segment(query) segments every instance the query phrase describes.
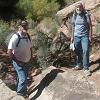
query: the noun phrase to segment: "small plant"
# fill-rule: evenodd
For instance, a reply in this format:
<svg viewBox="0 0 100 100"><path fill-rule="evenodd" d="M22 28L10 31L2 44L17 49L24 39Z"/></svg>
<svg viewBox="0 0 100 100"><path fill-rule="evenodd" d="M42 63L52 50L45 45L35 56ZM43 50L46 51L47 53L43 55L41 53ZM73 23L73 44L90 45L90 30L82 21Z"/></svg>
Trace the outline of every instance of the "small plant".
<svg viewBox="0 0 100 100"><path fill-rule="evenodd" d="M0 21L0 46L4 46L4 42L6 38L10 31L10 28L8 23L1 20Z"/></svg>
<svg viewBox="0 0 100 100"><path fill-rule="evenodd" d="M96 31L97 35L99 35L100 37L100 24L99 22L96 26Z"/></svg>

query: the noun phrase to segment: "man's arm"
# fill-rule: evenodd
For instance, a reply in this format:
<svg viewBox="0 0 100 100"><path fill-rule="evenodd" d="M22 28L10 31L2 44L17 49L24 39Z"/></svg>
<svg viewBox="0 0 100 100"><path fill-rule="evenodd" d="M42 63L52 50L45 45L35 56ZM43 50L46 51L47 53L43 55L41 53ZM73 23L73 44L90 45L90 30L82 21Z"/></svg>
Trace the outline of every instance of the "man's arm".
<svg viewBox="0 0 100 100"><path fill-rule="evenodd" d="M11 60L15 57L14 56L12 52L12 49L8 49L7 51L7 55Z"/></svg>
<svg viewBox="0 0 100 100"><path fill-rule="evenodd" d="M7 54L10 59L12 60L14 57L13 50L15 49L17 41L16 43L17 39L18 41L18 37L15 33L10 40L8 46Z"/></svg>
<svg viewBox="0 0 100 100"><path fill-rule="evenodd" d="M76 25L72 24L72 30L71 39L71 43L73 43L74 39L74 30L75 26Z"/></svg>
<svg viewBox="0 0 100 100"><path fill-rule="evenodd" d="M7 52L7 56L12 60L17 61L15 62L20 63L22 62L18 61L12 52L13 50L12 49L8 49Z"/></svg>
<svg viewBox="0 0 100 100"><path fill-rule="evenodd" d="M89 36L89 41L92 42L92 23L91 18L89 13L87 13L86 16L88 24L89 28L88 26L89 30L89 34L88 32Z"/></svg>
<svg viewBox="0 0 100 100"><path fill-rule="evenodd" d="M30 48L31 54L31 59L33 55L32 47Z"/></svg>
<svg viewBox="0 0 100 100"><path fill-rule="evenodd" d="M76 16L74 12L73 14L71 23L72 25L72 30L71 34L72 32L71 37L71 44L74 40L74 35L75 23Z"/></svg>
<svg viewBox="0 0 100 100"><path fill-rule="evenodd" d="M92 42L92 24L90 16L89 17L89 41Z"/></svg>

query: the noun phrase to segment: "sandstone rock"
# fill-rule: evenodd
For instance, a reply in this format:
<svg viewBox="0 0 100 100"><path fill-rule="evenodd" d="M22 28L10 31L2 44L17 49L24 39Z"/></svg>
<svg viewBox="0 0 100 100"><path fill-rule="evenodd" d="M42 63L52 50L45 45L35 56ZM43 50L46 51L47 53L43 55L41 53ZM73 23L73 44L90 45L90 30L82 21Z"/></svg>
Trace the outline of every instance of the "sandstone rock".
<svg viewBox="0 0 100 100"><path fill-rule="evenodd" d="M100 94L100 87L97 85L100 83L97 84L95 79L94 78L95 76L96 78L96 75L99 77L100 73L98 74L96 74L93 76L89 77L91 78L86 78L82 77L83 76L82 71L74 71L71 69L67 69L65 72L60 69L58 69L54 67L50 67L48 68L41 73L43 74L41 74L36 77L35 78L34 82L30 87L29 95L29 99L34 100L99 100ZM93 77L93 80L92 78L90 77Z"/></svg>
<svg viewBox="0 0 100 100"><path fill-rule="evenodd" d="M99 9L94 10L94 11L93 15L97 22L100 23L100 7L97 8Z"/></svg>
<svg viewBox="0 0 100 100"><path fill-rule="evenodd" d="M85 9L90 10L95 8L100 5L100 0L83 0L79 1L67 7L66 7L63 9L59 11L58 11L56 15L59 17L60 15L63 19L64 18L74 11L75 9L75 5L80 2L85 6Z"/></svg>
<svg viewBox="0 0 100 100"><path fill-rule="evenodd" d="M5 85L1 79L0 82L0 100L25 100L22 96L18 96L16 92L9 89L6 85L6 83Z"/></svg>
<svg viewBox="0 0 100 100"><path fill-rule="evenodd" d="M40 21L39 25L38 23L36 30L37 28L37 31L44 33L46 33L46 34L52 31L54 27L55 24L53 20L48 18L49 19L45 18L44 20Z"/></svg>
<svg viewBox="0 0 100 100"><path fill-rule="evenodd" d="M97 5L100 5L100 0L85 0L85 8L88 10L94 9Z"/></svg>
<svg viewBox="0 0 100 100"><path fill-rule="evenodd" d="M74 11L75 9L75 5L80 2L83 3L84 0L80 0L82 1L79 1L67 7L66 7L63 9L59 11L58 11L56 15L59 17L59 16L63 18L64 18Z"/></svg>

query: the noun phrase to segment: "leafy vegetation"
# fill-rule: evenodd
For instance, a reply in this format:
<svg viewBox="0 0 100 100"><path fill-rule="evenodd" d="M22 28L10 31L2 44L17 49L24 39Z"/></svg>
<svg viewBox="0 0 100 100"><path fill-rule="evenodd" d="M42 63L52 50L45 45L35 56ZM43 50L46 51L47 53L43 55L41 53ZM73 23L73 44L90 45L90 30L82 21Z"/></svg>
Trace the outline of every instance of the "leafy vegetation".
<svg viewBox="0 0 100 100"><path fill-rule="evenodd" d="M37 17L38 21L39 19L43 19L45 17L52 17L57 11L59 7L58 2L57 4L56 0L34 0L33 5L33 13L35 20Z"/></svg>
<svg viewBox="0 0 100 100"><path fill-rule="evenodd" d="M23 18L27 17L25 18L32 18L32 11L33 13L32 2L34 0L19 0L19 1L16 5L16 13L17 13L19 17Z"/></svg>
<svg viewBox="0 0 100 100"><path fill-rule="evenodd" d="M12 19L10 18L14 18L19 19L17 18L26 19L24 18L28 19L41 20L45 18L46 17L54 17L55 13L60 9L64 8L65 6L77 1L79 0L8 0L6 2L6 0L1 2L6 5L3 7L3 5L0 5L0 8L1 6L3 10L2 11L3 13L1 15L3 14L4 19L6 17L7 20L11 19L10 20ZM4 16L8 14L9 15L9 19L8 16ZM10 12L9 10L10 8Z"/></svg>
<svg viewBox="0 0 100 100"><path fill-rule="evenodd" d="M45 17L49 16L49 17L53 16L58 9L59 7L58 2L57 4L56 0L19 0L19 1L16 5L17 14L19 14L22 18L23 16L27 19L31 19L30 18L35 20L39 20L44 18Z"/></svg>
<svg viewBox="0 0 100 100"><path fill-rule="evenodd" d="M10 28L7 22L1 21L0 22L0 46L4 45L4 42L6 38L10 31Z"/></svg>

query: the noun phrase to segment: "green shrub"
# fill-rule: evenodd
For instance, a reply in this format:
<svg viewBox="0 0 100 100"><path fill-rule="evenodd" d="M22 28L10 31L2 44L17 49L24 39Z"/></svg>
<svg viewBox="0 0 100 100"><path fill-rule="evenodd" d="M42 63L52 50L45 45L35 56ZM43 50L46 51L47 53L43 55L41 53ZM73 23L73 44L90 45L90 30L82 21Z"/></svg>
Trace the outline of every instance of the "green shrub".
<svg viewBox="0 0 100 100"><path fill-rule="evenodd" d="M32 4L33 0L19 0L17 4L16 5L16 11L19 16L23 18L25 18L25 17L30 19L32 16L33 9Z"/></svg>
<svg viewBox="0 0 100 100"><path fill-rule="evenodd" d="M99 22L96 26L96 34L99 35L100 35L100 24Z"/></svg>
<svg viewBox="0 0 100 100"><path fill-rule="evenodd" d="M44 33L49 37L53 38L56 34L57 33L58 25L56 21L54 21L56 20L49 17L45 17L40 23L40 25L38 29L39 30Z"/></svg>
<svg viewBox="0 0 100 100"><path fill-rule="evenodd" d="M53 20L51 19L53 18L46 17L48 18L43 18L45 19L41 21L39 25L38 23L37 29L36 27L37 31L36 35L37 47L36 45L37 49L37 55L39 64L44 70L48 65L49 67L49 64L51 63L47 62L48 55L50 55L49 50L50 52L50 46L52 41L51 37L52 39L57 32L57 25L55 21Z"/></svg>
<svg viewBox="0 0 100 100"><path fill-rule="evenodd" d="M57 11L59 7L59 4L55 1L57 0L34 0L33 3L33 14L34 18L37 18L39 20L44 18L45 17L49 17L55 14Z"/></svg>
<svg viewBox="0 0 100 100"><path fill-rule="evenodd" d="M10 31L9 24L8 23L1 20L0 23L0 46L3 46L4 44L4 42L6 38Z"/></svg>

